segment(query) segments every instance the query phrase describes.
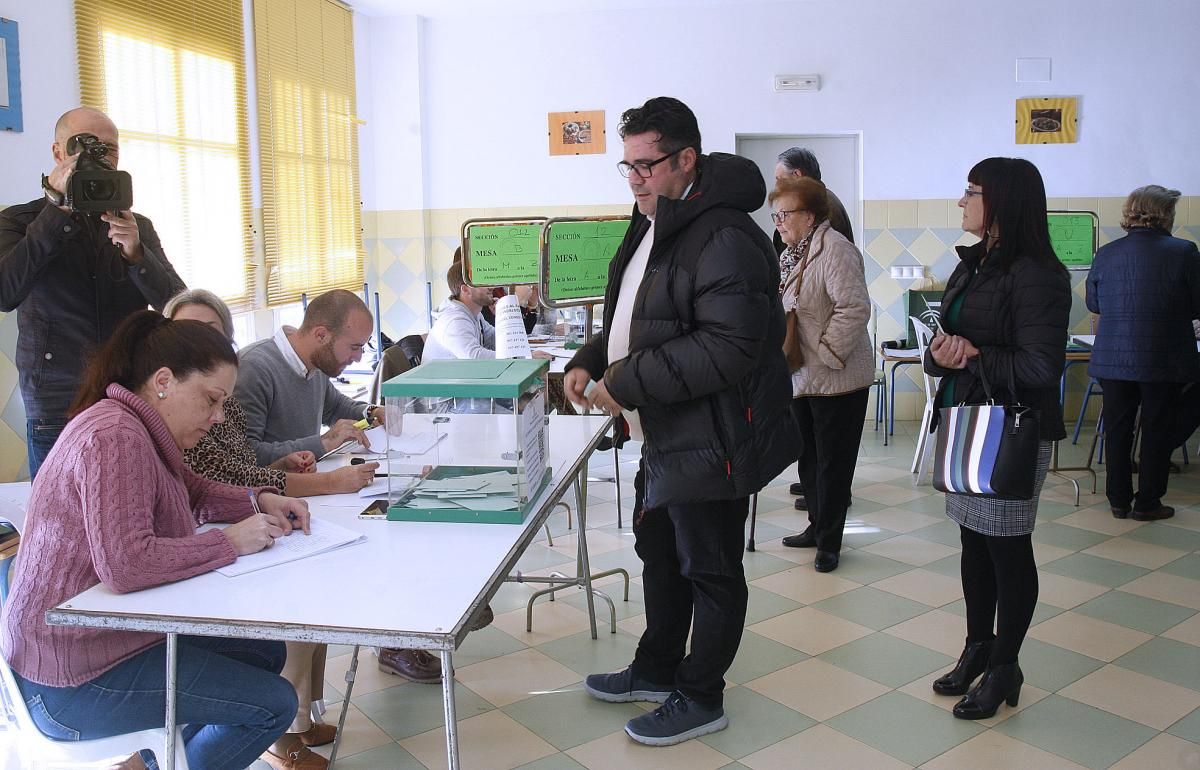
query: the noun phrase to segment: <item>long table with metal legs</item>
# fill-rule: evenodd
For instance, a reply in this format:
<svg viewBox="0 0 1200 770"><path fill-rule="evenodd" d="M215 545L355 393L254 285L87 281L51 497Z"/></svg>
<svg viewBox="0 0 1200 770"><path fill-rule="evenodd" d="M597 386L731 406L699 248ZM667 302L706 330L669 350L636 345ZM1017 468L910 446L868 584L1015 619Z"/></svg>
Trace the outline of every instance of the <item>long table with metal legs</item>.
<svg viewBox="0 0 1200 770"><path fill-rule="evenodd" d="M608 416L551 416L548 451L553 477L523 525L367 521L358 519L356 508L325 506L319 497L309 498L313 515L361 532L367 539L347 547L233 578L212 572L179 582L120 595L99 584L46 613L50 624L166 633L167 656L166 745L161 766L174 766L176 658L179 634L424 649L440 653L449 768L460 768L454 692L453 654L469 631L470 621L509 575L560 499L578 482L580 501L586 502L586 461L612 423ZM579 511L581 577L577 583L592 597L586 549L584 504ZM381 602L377 586L401 588L397 600ZM303 585L301 592L267 591L264 585ZM343 722L354 684L349 674L342 713ZM594 613L591 633L597 637Z"/></svg>

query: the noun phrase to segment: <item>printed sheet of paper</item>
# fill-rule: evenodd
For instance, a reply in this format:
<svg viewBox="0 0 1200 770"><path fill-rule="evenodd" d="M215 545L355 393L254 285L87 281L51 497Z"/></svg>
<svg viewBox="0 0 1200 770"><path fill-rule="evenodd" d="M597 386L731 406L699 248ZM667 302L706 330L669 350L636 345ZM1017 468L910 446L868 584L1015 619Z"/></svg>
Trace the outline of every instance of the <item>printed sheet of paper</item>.
<svg viewBox="0 0 1200 770"><path fill-rule="evenodd" d="M496 331L496 359L515 358L531 358L532 354L525 328L518 299L515 295L505 295L495 305Z"/></svg>
<svg viewBox="0 0 1200 770"><path fill-rule="evenodd" d="M530 497L539 486L546 469L545 392L540 393L526 404L520 416L520 437L527 484L526 495Z"/></svg>
<svg viewBox="0 0 1200 770"><path fill-rule="evenodd" d="M273 545L257 553L241 556L232 564L219 568L215 571L228 577L234 577L327 552L365 539L364 535L325 520L314 517L310 521L311 534L306 536L302 531L295 531L290 535L276 539ZM223 528L229 525L204 525L198 531L202 532L215 528Z"/></svg>

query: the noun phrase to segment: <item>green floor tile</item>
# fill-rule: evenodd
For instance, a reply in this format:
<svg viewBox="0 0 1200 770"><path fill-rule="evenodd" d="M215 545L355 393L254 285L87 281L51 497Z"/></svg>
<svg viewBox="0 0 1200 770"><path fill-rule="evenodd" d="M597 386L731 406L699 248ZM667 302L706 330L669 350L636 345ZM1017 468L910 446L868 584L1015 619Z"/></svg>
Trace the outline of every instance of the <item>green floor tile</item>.
<svg viewBox="0 0 1200 770"><path fill-rule="evenodd" d="M574 572L574 556L569 556L547 547L543 544L535 542L528 547L518 562L516 568L523 572L531 572L555 567L566 564L570 566L570 571Z"/></svg>
<svg viewBox="0 0 1200 770"><path fill-rule="evenodd" d="M848 521L843 537L843 546L856 549L865 547L899 535L899 533L860 522L856 524Z"/></svg>
<svg viewBox="0 0 1200 770"><path fill-rule="evenodd" d="M425 765L420 762L398 744L391 743L367 751L344 757L339 754L336 763L337 770L378 770L383 767L392 770L426 770Z"/></svg>
<svg viewBox="0 0 1200 770"><path fill-rule="evenodd" d="M1171 574L1196 580L1200 580L1200 554L1190 554L1182 558L1168 564L1159 569L1160 572Z"/></svg>
<svg viewBox="0 0 1200 770"><path fill-rule="evenodd" d="M1155 736L1156 730L1061 696L1052 695L1017 713L999 724L995 729L1011 737L1090 768L1107 768Z"/></svg>
<svg viewBox="0 0 1200 770"><path fill-rule="evenodd" d="M739 762L734 762L720 768L719 770L749 770L751 769Z"/></svg>
<svg viewBox="0 0 1200 770"><path fill-rule="evenodd" d="M929 570L950 577L957 578L961 578L961 554L954 554L923 566L923 569Z"/></svg>
<svg viewBox="0 0 1200 770"><path fill-rule="evenodd" d="M961 531L959 525L948 519L913 531L908 534L916 537L954 547L961 547Z"/></svg>
<svg viewBox="0 0 1200 770"><path fill-rule="evenodd" d="M828 598L812 605L816 608L878 631L905 621L929 611L929 606L883 591L868 587L863 587Z"/></svg>
<svg viewBox="0 0 1200 770"><path fill-rule="evenodd" d="M852 497L852 501L847 514L848 520L852 520L857 517L882 510L890 506L860 497ZM869 485L877 482L864 482L861 486Z"/></svg>
<svg viewBox="0 0 1200 770"><path fill-rule="evenodd" d="M730 723L728 729L702 737L700 740L728 757L741 758L798 733L814 725L815 721L779 703L746 688L736 687L724 692L724 709Z"/></svg>
<svg viewBox="0 0 1200 770"><path fill-rule="evenodd" d="M603 702L590 697L580 687L565 691L544 693L504 707L502 711L560 750L566 750L622 729L627 721L645 712L633 703L616 704Z"/></svg>
<svg viewBox="0 0 1200 770"><path fill-rule="evenodd" d="M1122 626L1139 630L1150 634L1157 635L1192 616L1196 612L1187 608L1131 594L1115 589L1075 608L1074 611Z"/></svg>
<svg viewBox="0 0 1200 770"><path fill-rule="evenodd" d="M524 583L506 582L500 586L489 602L495 614L500 614L519 609L524 609L529 597L539 586Z"/></svg>
<svg viewBox="0 0 1200 770"><path fill-rule="evenodd" d="M749 589L747 613L745 625L748 626L779 615L801 607L801 603L767 590L751 585Z"/></svg>
<svg viewBox="0 0 1200 770"><path fill-rule="evenodd" d="M1200 745L1200 707L1185 717L1168 728L1167 732L1171 734Z"/></svg>
<svg viewBox="0 0 1200 770"><path fill-rule="evenodd" d="M559 754L547 757L525 765L520 766L517 770L586 770L586 768L565 754Z"/></svg>
<svg viewBox="0 0 1200 770"><path fill-rule="evenodd" d="M1150 640L1113 662L1118 665L1158 679L1200 691L1200 647L1161 637Z"/></svg>
<svg viewBox="0 0 1200 770"><path fill-rule="evenodd" d="M1056 574L1111 588L1116 588L1148 573L1146 569L1132 565L1082 553L1076 553L1043 565L1039 569Z"/></svg>
<svg viewBox="0 0 1200 770"><path fill-rule="evenodd" d="M1039 501L1037 518L1039 522L1053 520L1070 513L1076 512L1080 509L1069 503L1064 503L1048 500Z"/></svg>
<svg viewBox="0 0 1200 770"><path fill-rule="evenodd" d="M801 661L808 657L805 653L745 629L734 662L724 676L728 682L739 684L748 682L774 672Z"/></svg>
<svg viewBox="0 0 1200 770"><path fill-rule="evenodd" d="M760 519L755 524L755 541L756 545L779 539L793 533L794 530ZM749 533L748 524L747 526L747 536Z"/></svg>
<svg viewBox="0 0 1200 770"><path fill-rule="evenodd" d="M633 659L639 639L619 629L616 634L609 633L606 622L598 626L598 640L591 640L590 630L541 644L536 649L576 672L582 678L591 673L600 673L624 670Z"/></svg>
<svg viewBox="0 0 1200 770"><path fill-rule="evenodd" d="M747 582L795 567L795 563L769 554L762 551L744 553L743 564Z"/></svg>
<svg viewBox="0 0 1200 770"><path fill-rule="evenodd" d="M1104 662L1087 656L1027 637L1020 650L1020 665L1027 684L1052 692L1056 692L1083 677L1104 666Z"/></svg>
<svg viewBox="0 0 1200 770"><path fill-rule="evenodd" d="M402 739L444 726L442 688L438 685L407 683L402 685L371 693L352 696L352 701L369 719L395 739ZM474 716L493 710L493 706L464 686L456 682L455 691L457 718L460 722Z"/></svg>
<svg viewBox="0 0 1200 770"><path fill-rule="evenodd" d="M595 588L612 599L616 616L619 621L645 613L645 609L642 586L631 581L628 601L624 601L624 586L623 581L616 583L609 583ZM564 601L582 611L587 612L587 596L581 588L573 588L557 594L559 601ZM603 623L607 626L609 618L607 602L598 596L594 596L594 603L598 623ZM540 602L547 599L539 599Z"/></svg>
<svg viewBox="0 0 1200 770"><path fill-rule="evenodd" d="M890 687L896 688L953 664L953 659L929 649L883 633L875 633L821 654L818 658L834 665Z"/></svg>
<svg viewBox="0 0 1200 770"><path fill-rule="evenodd" d="M868 584L909 571L914 566L864 551L853 549L842 552L836 576L864 584Z"/></svg>
<svg viewBox="0 0 1200 770"><path fill-rule="evenodd" d="M1051 522L1037 523L1031 537L1034 541L1062 548L1080 551L1110 539L1108 535L1092 531Z"/></svg>
<svg viewBox="0 0 1200 770"><path fill-rule="evenodd" d="M469 633L460 648L453 653L453 661L456 669L460 669L469 665L525 649L527 645L494 627L490 626L483 629Z"/></svg>
<svg viewBox="0 0 1200 770"><path fill-rule="evenodd" d="M900 506L907 510L934 515L945 515L945 496L939 493L904 502Z"/></svg>
<svg viewBox="0 0 1200 770"><path fill-rule="evenodd" d="M599 554L589 554L590 567L592 574L619 567L627 570L632 577L638 577L641 573L643 564L640 559L631 547L629 548L622 548ZM573 561L565 571L568 574L574 574L575 567Z"/></svg>
<svg viewBox="0 0 1200 770"><path fill-rule="evenodd" d="M956 719L944 710L903 693L891 692L826 721L827 725L910 765L920 765L982 732L984 728L972 722ZM801 766L802 758L798 758L797 766Z"/></svg>
<svg viewBox="0 0 1200 770"><path fill-rule="evenodd" d="M1130 539L1183 551L1193 551L1200 550L1200 532L1191 530L1161 522L1153 522L1137 528L1122 536Z"/></svg>

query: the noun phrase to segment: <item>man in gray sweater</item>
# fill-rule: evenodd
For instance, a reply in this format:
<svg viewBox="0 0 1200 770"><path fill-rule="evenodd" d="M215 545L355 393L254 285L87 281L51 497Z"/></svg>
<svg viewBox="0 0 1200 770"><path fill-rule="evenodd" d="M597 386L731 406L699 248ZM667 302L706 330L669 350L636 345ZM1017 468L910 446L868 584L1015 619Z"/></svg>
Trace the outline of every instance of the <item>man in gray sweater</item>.
<svg viewBox="0 0 1200 770"><path fill-rule="evenodd" d="M247 414L247 437L260 464L264 466L294 451L311 451L318 457L354 439L369 448L364 432L354 424L364 418L375 425L382 422L383 408L347 398L335 389L329 378L339 376L349 364L360 361L373 329L373 316L356 293L334 289L309 302L300 328L283 327L271 338L255 342L241 351L235 395ZM321 425L330 426L322 435Z"/></svg>

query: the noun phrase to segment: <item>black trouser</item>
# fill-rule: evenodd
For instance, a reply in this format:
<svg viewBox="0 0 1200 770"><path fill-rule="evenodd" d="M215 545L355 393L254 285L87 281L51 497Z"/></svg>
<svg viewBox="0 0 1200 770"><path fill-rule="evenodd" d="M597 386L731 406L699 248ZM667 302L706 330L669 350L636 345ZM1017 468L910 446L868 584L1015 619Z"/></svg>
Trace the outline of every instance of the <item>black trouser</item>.
<svg viewBox="0 0 1200 770"><path fill-rule="evenodd" d="M1038 595L1038 579L1031 535L1007 536L990 536L981 534L960 526L960 535L963 548L961 556L961 574L967 617L967 643L995 639L989 661L992 666L1015 663L1033 616Z"/></svg>
<svg viewBox="0 0 1200 770"><path fill-rule="evenodd" d="M1158 383L1100 379L1103 392L1103 416L1106 447L1106 494L1111 507L1131 507L1139 511L1149 511L1158 508L1167 489L1170 455L1175 446L1172 442L1176 432L1174 410L1182 385L1178 383ZM1141 407L1141 443L1138 488L1135 496L1132 483L1132 455L1135 421Z"/></svg>
<svg viewBox="0 0 1200 770"><path fill-rule="evenodd" d="M633 518L636 551L644 564L642 573L647 624L632 662L634 674L653 683L672 685L680 692L706 706L719 706L723 703L724 675L736 656L745 622L748 594L743 565L748 498L674 505L644 510L644 475L640 467L635 479L636 497ZM694 623L691 650L685 656L687 636Z"/></svg>
<svg viewBox="0 0 1200 770"><path fill-rule="evenodd" d="M805 491L809 519L818 550L836 553L840 550L847 509L851 494L851 486L863 429L869 393L869 387L849 393L835 396L808 396L792 399L792 412L800 432L802 449L798 467Z"/></svg>

